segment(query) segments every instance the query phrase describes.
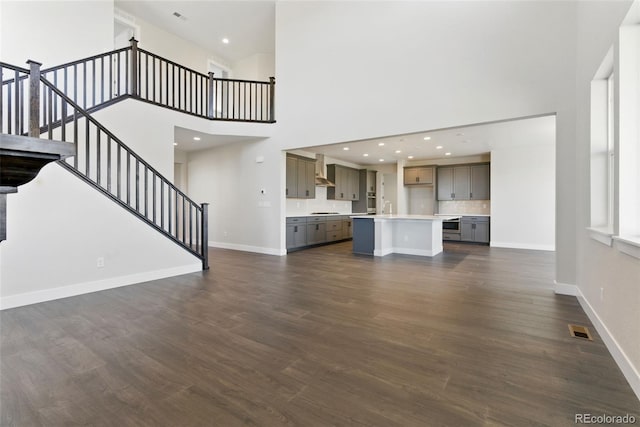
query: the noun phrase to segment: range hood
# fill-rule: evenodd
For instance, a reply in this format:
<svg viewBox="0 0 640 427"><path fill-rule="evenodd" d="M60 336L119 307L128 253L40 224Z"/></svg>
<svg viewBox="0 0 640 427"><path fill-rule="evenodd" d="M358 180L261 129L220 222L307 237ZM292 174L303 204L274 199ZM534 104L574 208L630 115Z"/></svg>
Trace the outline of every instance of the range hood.
<svg viewBox="0 0 640 427"><path fill-rule="evenodd" d="M328 180L325 175L326 172L325 159L323 154L316 154L315 173L315 185L325 187L335 187L335 184Z"/></svg>

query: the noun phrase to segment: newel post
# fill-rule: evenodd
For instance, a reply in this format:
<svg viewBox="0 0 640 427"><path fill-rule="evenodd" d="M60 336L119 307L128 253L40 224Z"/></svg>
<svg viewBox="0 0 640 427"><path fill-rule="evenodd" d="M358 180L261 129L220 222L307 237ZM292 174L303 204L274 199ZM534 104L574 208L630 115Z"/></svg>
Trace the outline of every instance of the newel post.
<svg viewBox="0 0 640 427"><path fill-rule="evenodd" d="M208 209L209 203L201 203L202 215L201 219L202 223L201 232L201 244L202 264L203 270L209 270L208 251Z"/></svg>
<svg viewBox="0 0 640 427"><path fill-rule="evenodd" d="M270 86L270 120L271 122L275 122L275 77L271 77L269 78Z"/></svg>
<svg viewBox="0 0 640 427"><path fill-rule="evenodd" d="M129 40L131 44L131 64L130 66L132 87L131 88L131 95L135 97L139 97L139 91L138 70L139 64L138 45L138 41L133 37Z"/></svg>
<svg viewBox="0 0 640 427"><path fill-rule="evenodd" d="M214 108L215 104L214 95L214 73L209 71L208 76L209 74L208 85L208 118L212 119L214 116Z"/></svg>
<svg viewBox="0 0 640 427"><path fill-rule="evenodd" d="M41 63L31 60L26 61L30 66L29 89L29 116L28 133L29 137L40 138L40 89Z"/></svg>

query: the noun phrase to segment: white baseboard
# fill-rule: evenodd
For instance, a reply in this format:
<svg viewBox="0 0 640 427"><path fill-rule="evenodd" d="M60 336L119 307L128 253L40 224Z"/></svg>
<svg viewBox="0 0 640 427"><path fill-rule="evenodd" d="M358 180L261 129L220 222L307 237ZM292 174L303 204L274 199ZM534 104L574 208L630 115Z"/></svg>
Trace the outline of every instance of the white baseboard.
<svg viewBox="0 0 640 427"><path fill-rule="evenodd" d="M282 250L273 248L261 247L246 245L237 244L222 242L209 242L208 245L210 247L226 249L264 254L281 256L286 255L286 250Z"/></svg>
<svg viewBox="0 0 640 427"><path fill-rule="evenodd" d="M501 248L520 249L534 250L551 251L555 251L555 245L541 245L520 243L504 242L499 242L491 241L490 244L491 247Z"/></svg>
<svg viewBox="0 0 640 427"><path fill-rule="evenodd" d="M199 263L166 269L115 277L101 280L70 285L49 289L30 292L14 295L4 297L0 297L0 310L8 309L64 298L110 289L155 280L196 272L202 270L202 265Z"/></svg>
<svg viewBox="0 0 640 427"><path fill-rule="evenodd" d="M617 342L606 326L578 288L577 289L577 299L585 312L593 324L611 354L639 400L640 400L640 374L629 359L624 351Z"/></svg>
<svg viewBox="0 0 640 427"><path fill-rule="evenodd" d="M564 295L575 296L579 296L580 292L579 288L575 285L567 284L558 282L554 280L554 290L555 294Z"/></svg>

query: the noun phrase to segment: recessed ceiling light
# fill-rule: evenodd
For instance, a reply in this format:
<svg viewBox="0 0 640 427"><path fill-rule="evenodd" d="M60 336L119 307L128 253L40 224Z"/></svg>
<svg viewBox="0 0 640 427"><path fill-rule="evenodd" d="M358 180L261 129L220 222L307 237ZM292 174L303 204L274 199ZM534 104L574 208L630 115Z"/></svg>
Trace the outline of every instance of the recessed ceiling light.
<svg viewBox="0 0 640 427"><path fill-rule="evenodd" d="M225 38L222 39L222 43L225 44L229 44L229 39L225 37Z"/></svg>
<svg viewBox="0 0 640 427"><path fill-rule="evenodd" d="M415 157L411 155L407 157L409 158L407 159L412 159Z"/></svg>
<svg viewBox="0 0 640 427"><path fill-rule="evenodd" d="M345 151L349 151L351 149L348 147L343 147L344 152Z"/></svg>
<svg viewBox="0 0 640 427"><path fill-rule="evenodd" d="M378 142L378 146L383 146L386 144L384 142L380 142L379 144Z"/></svg>
<svg viewBox="0 0 640 427"><path fill-rule="evenodd" d="M384 162L384 159L379 159L380 162Z"/></svg>
<svg viewBox="0 0 640 427"><path fill-rule="evenodd" d="M459 133L457 133L456 136L462 136L465 134L461 132Z"/></svg>
<svg viewBox="0 0 640 427"><path fill-rule="evenodd" d="M441 149L444 147L442 146L436 146L436 149Z"/></svg>
<svg viewBox="0 0 640 427"><path fill-rule="evenodd" d="M431 137L429 136L427 136L423 138L425 141L431 140Z"/></svg>
<svg viewBox="0 0 640 427"><path fill-rule="evenodd" d="M176 146L179 144L175 142L174 141L173 145Z"/></svg>
<svg viewBox="0 0 640 427"><path fill-rule="evenodd" d="M446 156L450 156L451 154L451 152L446 152L445 154Z"/></svg>
<svg viewBox="0 0 640 427"><path fill-rule="evenodd" d="M199 141L202 139L199 137L193 137L193 140L195 141Z"/></svg>
<svg viewBox="0 0 640 427"><path fill-rule="evenodd" d="M395 150L396 155L397 154L401 153L401 150Z"/></svg>
<svg viewBox="0 0 640 427"><path fill-rule="evenodd" d="M364 153L363 155L364 157L368 157L370 155L368 153Z"/></svg>

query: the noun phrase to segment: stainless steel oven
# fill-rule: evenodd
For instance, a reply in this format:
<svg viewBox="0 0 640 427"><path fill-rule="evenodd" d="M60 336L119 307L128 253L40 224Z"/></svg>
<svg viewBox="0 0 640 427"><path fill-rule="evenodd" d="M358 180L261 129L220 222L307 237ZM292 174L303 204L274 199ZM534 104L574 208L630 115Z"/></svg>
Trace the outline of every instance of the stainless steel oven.
<svg viewBox="0 0 640 427"><path fill-rule="evenodd" d="M444 220L443 223L443 233L449 233L460 234L461 232L461 228L460 219L459 218L457 219Z"/></svg>

